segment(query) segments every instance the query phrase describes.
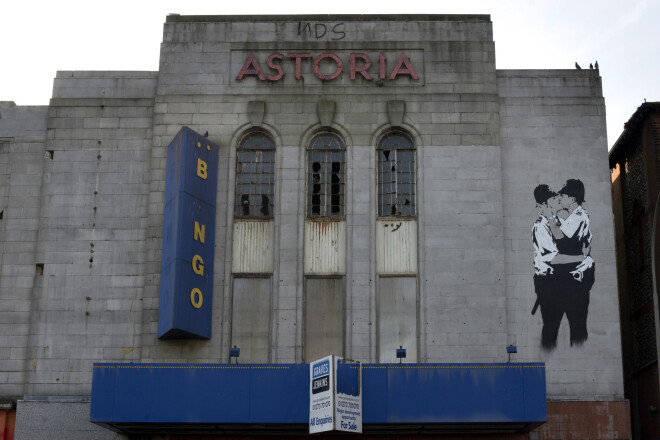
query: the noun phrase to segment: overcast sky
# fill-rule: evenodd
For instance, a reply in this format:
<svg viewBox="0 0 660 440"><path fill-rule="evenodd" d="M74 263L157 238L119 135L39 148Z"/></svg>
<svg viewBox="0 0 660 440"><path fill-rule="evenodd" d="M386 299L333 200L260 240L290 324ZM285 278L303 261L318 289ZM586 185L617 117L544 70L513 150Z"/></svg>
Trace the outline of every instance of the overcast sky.
<svg viewBox="0 0 660 440"><path fill-rule="evenodd" d="M320 2L292 0L212 1L178 1L164 0L156 2L115 0L98 2L65 0L57 1L1 0L0 8L0 101L14 101L19 105L47 105L52 92L53 79L57 70L158 70L159 52L163 24L168 13L187 15L313 14L322 13L353 14L490 14L493 24L498 69L572 69L576 61L584 68L598 59L607 109L608 143L611 147L622 131L623 125L643 101L660 101L660 59L657 48L660 41L660 0L642 0L617 1L611 0L472 0L423 2L336 0L332 2Z"/></svg>

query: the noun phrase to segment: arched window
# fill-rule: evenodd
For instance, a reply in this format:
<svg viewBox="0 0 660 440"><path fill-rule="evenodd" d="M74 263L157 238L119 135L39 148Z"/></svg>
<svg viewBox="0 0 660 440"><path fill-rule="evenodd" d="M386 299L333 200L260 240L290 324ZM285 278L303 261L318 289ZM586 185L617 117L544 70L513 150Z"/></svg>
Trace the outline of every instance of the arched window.
<svg viewBox="0 0 660 440"><path fill-rule="evenodd" d="M307 176L307 218L326 217L343 217L345 212L345 145L343 139L333 132L323 131L314 135L308 145Z"/></svg>
<svg viewBox="0 0 660 440"><path fill-rule="evenodd" d="M415 175L415 148L410 136L402 131L394 131L386 134L379 141L377 146L378 164L377 178L378 196L378 217L395 216L416 216Z"/></svg>
<svg viewBox="0 0 660 440"><path fill-rule="evenodd" d="M274 140L267 132L260 130L255 130L247 133L240 139L237 150L236 174L235 218L272 218L274 205L274 178L275 144Z"/></svg>

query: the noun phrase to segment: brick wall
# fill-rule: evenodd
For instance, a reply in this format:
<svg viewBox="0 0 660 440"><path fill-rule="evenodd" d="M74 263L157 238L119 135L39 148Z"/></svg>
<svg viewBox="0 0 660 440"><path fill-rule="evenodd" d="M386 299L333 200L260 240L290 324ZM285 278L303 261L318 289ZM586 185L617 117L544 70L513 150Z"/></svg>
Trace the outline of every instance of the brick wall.
<svg viewBox="0 0 660 440"><path fill-rule="evenodd" d="M10 410L0 409L0 440L14 440L16 410Z"/></svg>
<svg viewBox="0 0 660 440"><path fill-rule="evenodd" d="M566 401L568 402L548 402L548 422L535 431L539 433L538 440L594 440L631 439L631 431L628 401L612 401L590 402Z"/></svg>

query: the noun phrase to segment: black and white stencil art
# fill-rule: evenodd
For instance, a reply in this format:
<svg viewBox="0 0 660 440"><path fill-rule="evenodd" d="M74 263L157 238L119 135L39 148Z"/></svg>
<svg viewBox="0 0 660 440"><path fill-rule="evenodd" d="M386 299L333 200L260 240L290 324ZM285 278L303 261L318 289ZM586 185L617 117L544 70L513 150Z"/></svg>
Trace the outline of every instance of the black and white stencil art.
<svg viewBox="0 0 660 440"><path fill-rule="evenodd" d="M594 282L595 264L590 255L592 238L588 213L582 206L585 200L585 187L579 179L569 179L559 191L555 192L548 185L540 184L533 190L539 215L532 228L532 237L534 252L534 285L537 299L532 311L533 315L540 306L543 323L541 338L541 345L544 350L552 350L556 347L559 328L564 315L567 317L570 333L570 346L579 346L588 339L587 320L590 291Z"/></svg>

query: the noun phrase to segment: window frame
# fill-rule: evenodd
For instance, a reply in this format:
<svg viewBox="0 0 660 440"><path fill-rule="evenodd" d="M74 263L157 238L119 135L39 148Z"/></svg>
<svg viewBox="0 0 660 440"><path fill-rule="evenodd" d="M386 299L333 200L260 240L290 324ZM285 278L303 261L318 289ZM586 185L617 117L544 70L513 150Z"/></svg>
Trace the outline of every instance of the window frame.
<svg viewBox="0 0 660 440"><path fill-rule="evenodd" d="M390 218L403 219L408 218L413 219L417 217L417 149L412 136L408 132L401 129L389 130L380 136L376 145L376 202L377 218L381 219ZM394 181L387 182L383 182L383 176L386 172L382 171L382 163L387 161L392 162L388 157L386 160L381 160L381 155L383 151L387 151L394 152L395 156L394 162L396 168L394 172L387 172L394 175ZM401 137L408 141L407 146L393 146L388 149L388 145L383 145L393 136ZM399 165L404 161L399 161L399 151L409 152L411 160L404 162L408 165L409 171L398 171L405 168ZM410 199L410 213L403 213L404 210L398 207L406 205L398 202L398 198L407 195ZM411 177L411 182L399 182L397 177L405 172ZM394 191L384 194L383 191L385 183L394 186ZM399 191L400 185L410 185L411 191L407 192ZM386 195L390 202L393 198L397 203L384 203ZM394 214L391 209L392 205L396 208ZM389 212L385 212L389 206Z"/></svg>
<svg viewBox="0 0 660 440"><path fill-rule="evenodd" d="M309 220L344 220L346 215L346 180L347 176L346 169L347 165L346 156L346 143L342 135L333 130L324 129L315 132L310 138L306 149L305 170L305 217ZM340 173L336 195L334 192L332 178L334 174L332 167L334 156L338 156L339 169L338 174ZM316 140L323 136L331 136L337 142L337 146L315 145ZM317 174L313 168L314 161L313 156L319 153L323 154L323 162ZM320 185L320 189L326 188L318 194L319 200L318 204L313 203L315 194L312 187L316 184ZM319 183L314 182L314 173L319 175ZM318 213L313 212L315 204L320 208ZM338 203L333 203L333 197L338 197ZM337 205L339 212L332 212Z"/></svg>
<svg viewBox="0 0 660 440"><path fill-rule="evenodd" d="M275 172L276 152L277 148L274 137L266 130L259 128L249 130L242 135L237 143L236 151L234 200L233 213L235 219L248 220L270 220L274 218L275 204ZM250 202L251 197L260 197L268 196L268 214L257 214L259 210L259 205ZM264 136L271 143L263 142L259 145L247 144L254 135ZM246 194L248 198L248 214L243 213L244 208L241 202ZM249 183L240 182L243 175L253 175L255 179L250 179ZM245 163L254 167L254 171L243 172ZM267 184L270 191L264 195L260 188ZM240 157L245 154L251 155L251 161L245 161ZM267 178L265 184L260 177L265 175L270 176L270 183ZM238 189L242 186L246 186L250 189L246 193ZM260 167L269 166L269 170L263 171L256 170ZM271 160L267 161L262 160L265 154L269 154ZM265 206L262 202L261 209Z"/></svg>

